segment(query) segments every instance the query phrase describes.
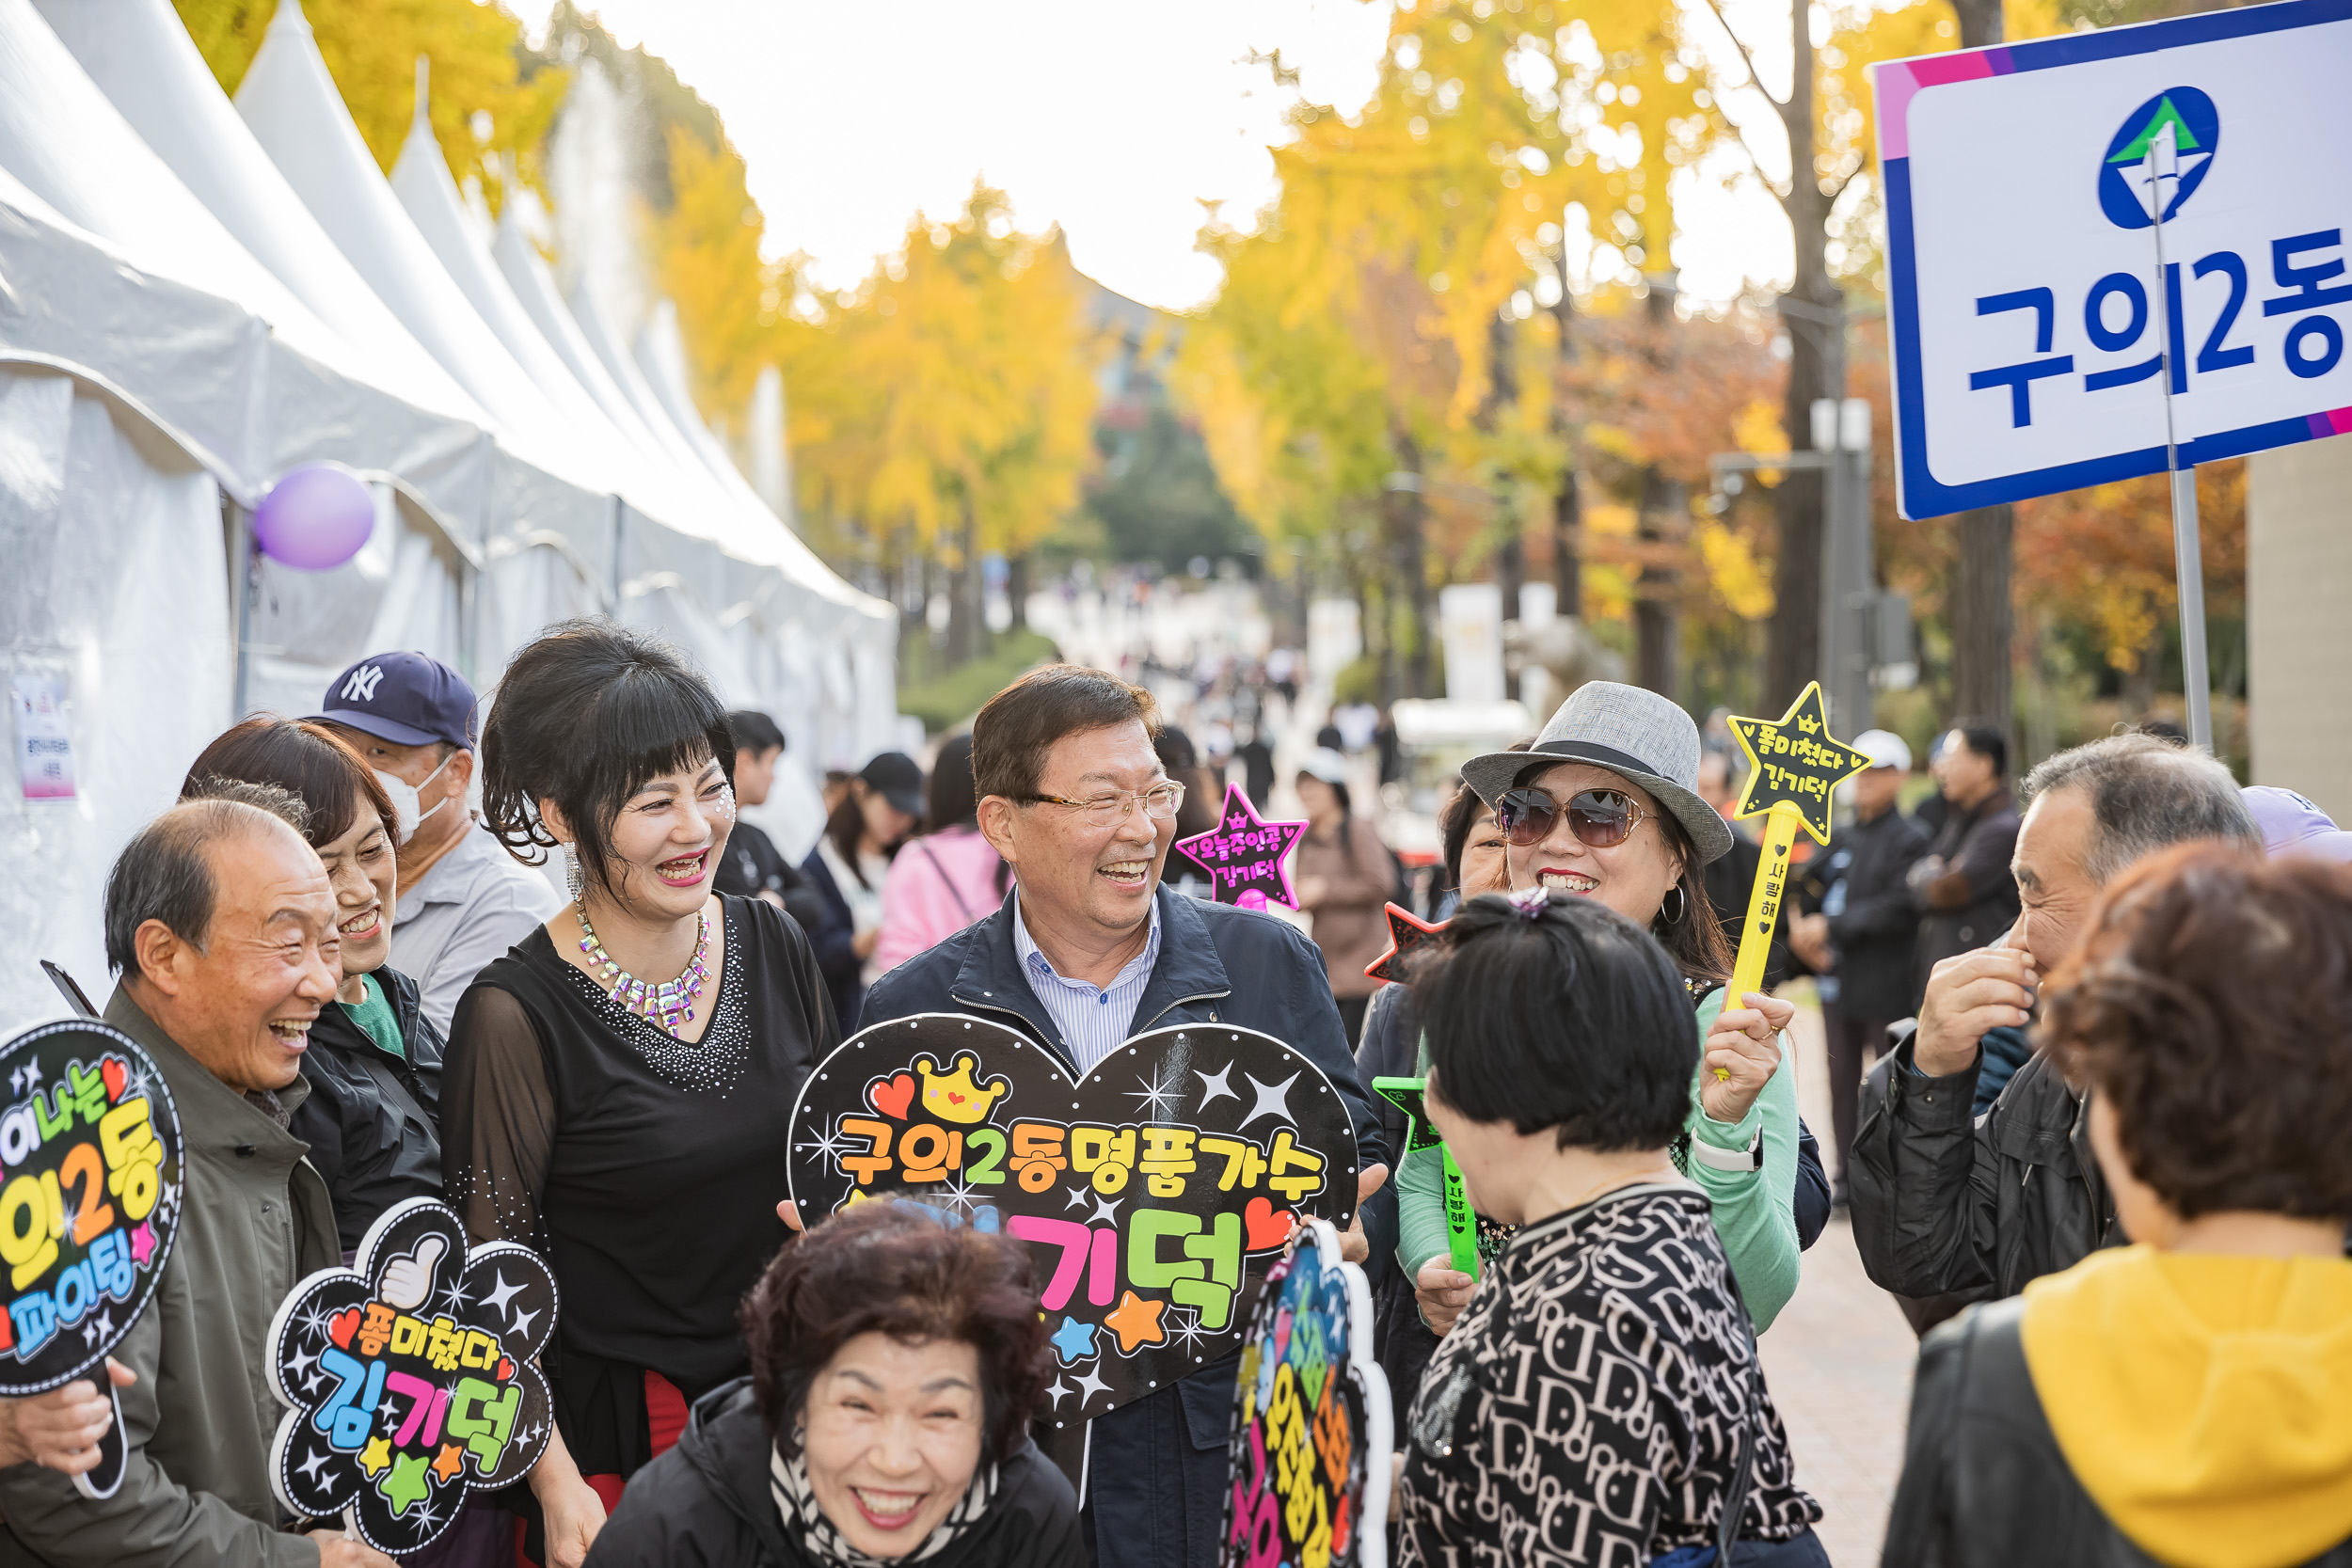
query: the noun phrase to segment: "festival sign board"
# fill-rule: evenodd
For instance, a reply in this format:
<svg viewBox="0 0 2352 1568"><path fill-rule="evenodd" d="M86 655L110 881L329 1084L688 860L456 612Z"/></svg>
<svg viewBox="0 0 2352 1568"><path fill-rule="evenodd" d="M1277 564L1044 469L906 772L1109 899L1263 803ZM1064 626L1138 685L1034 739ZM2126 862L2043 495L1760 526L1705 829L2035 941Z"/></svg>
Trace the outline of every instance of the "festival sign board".
<svg viewBox="0 0 2352 1568"><path fill-rule="evenodd" d="M495 1491L521 1480L544 1449L553 1424L549 1389L535 1360L551 1338L559 1303L553 1273L532 1249L510 1242L469 1247L459 1216L438 1202L419 1196L395 1204L371 1224L355 1256L355 1267L321 1269L295 1286L272 1319L269 1339L272 1389L288 1407L273 1443L272 1485L282 1504L307 1519L342 1516L348 1528L387 1556L412 1554L435 1541L457 1516L469 1491Z"/></svg>
<svg viewBox="0 0 2352 1568"><path fill-rule="evenodd" d="M1392 1437L1391 1389L1374 1355L1371 1295L1362 1270L1343 1260L1338 1233L1327 1223L1311 1220L1270 1270L1247 1330L1237 1381L1219 1568L1270 1568L1309 1564L1341 1568L1384 1568Z"/></svg>
<svg viewBox="0 0 2352 1568"><path fill-rule="evenodd" d="M2169 386L2179 467L2352 430L2352 366L2344 325L2352 298L2352 159L2344 154L2341 112L2352 46L2352 0L2291 0L1872 66L1888 237L1887 270L1901 514L1918 519L2166 470Z"/></svg>
<svg viewBox="0 0 2352 1568"><path fill-rule="evenodd" d="M1345 1102L1311 1060L1268 1035L1215 1023L1181 1023L1136 1036L1077 1078L1057 1054L1001 1023L959 1014L930 1013L873 1025L844 1042L807 1077L788 1125L790 1195L807 1224L851 1204L887 1198L921 1205L945 1223L1013 1235L1032 1245L1058 1372L1048 1397L1053 1426L1067 1430L1171 1384L1233 1350L1242 1340L1248 1284L1306 1215L1346 1225L1355 1208L1359 1152Z"/></svg>
<svg viewBox="0 0 2352 1568"><path fill-rule="evenodd" d="M1306 821L1264 820L1238 784L1229 784L1218 827L1176 842L1174 847L1210 874L1213 901L1263 910L1271 902L1296 909L1296 900L1285 859L1310 827Z"/></svg>
<svg viewBox="0 0 2352 1568"><path fill-rule="evenodd" d="M0 1114L0 1261L7 1265L6 1312L0 1315L0 1397L28 1397L87 1375L112 1400L103 1360L125 1338L151 1298L179 1230L183 1212L183 1151L176 1107L157 1065L134 1039L101 1022L79 1020L40 1024L0 1048L0 1072L8 1082L8 1108ZM126 1453L119 1399L95 1467L74 1481L87 1497L110 1497L120 1482Z"/></svg>

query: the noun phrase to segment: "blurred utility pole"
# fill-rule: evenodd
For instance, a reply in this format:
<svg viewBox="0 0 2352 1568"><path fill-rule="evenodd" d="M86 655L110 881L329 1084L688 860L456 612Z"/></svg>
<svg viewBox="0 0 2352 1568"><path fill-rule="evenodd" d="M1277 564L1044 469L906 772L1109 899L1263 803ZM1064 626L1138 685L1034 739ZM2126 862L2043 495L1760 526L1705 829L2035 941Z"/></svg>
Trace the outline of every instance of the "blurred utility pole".
<svg viewBox="0 0 2352 1568"><path fill-rule="evenodd" d="M1387 608L1381 629L1384 646L1393 646L1400 638L1409 639L1407 656L1396 673L1402 690L1383 690L1384 702L1399 696L1422 697L1431 694L1430 651L1432 626L1423 544L1424 484L1419 446L1410 434L1400 430L1391 433L1391 445L1400 466L1385 481L1383 514L1389 571L1383 597ZM1400 597L1406 613L1401 617L1395 612Z"/></svg>
<svg viewBox="0 0 2352 1568"><path fill-rule="evenodd" d="M2007 503L1960 513L1956 519L1958 559L1948 612L1951 628L1955 715L1995 725L2014 742L2012 672L2014 616L2012 586L2014 511ZM1953 0L1963 48L1985 47L2004 41L2004 25L2001 0Z"/></svg>

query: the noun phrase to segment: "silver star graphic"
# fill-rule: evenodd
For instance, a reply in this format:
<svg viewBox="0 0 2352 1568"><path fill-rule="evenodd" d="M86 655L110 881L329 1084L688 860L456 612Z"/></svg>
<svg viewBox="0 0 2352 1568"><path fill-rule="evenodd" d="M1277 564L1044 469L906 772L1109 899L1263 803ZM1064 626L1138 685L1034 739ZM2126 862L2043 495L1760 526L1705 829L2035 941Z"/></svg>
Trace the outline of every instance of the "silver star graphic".
<svg viewBox="0 0 2352 1568"><path fill-rule="evenodd" d="M513 1284L505 1281L501 1271L496 1275L497 1288L486 1293L484 1299L495 1309L512 1316L514 1310L511 1306L512 1299L528 1288L523 1284Z"/></svg>
<svg viewBox="0 0 2352 1568"><path fill-rule="evenodd" d="M416 1517L416 1525L420 1534L429 1536L439 1522L439 1517L428 1500L419 1506Z"/></svg>
<svg viewBox="0 0 2352 1568"><path fill-rule="evenodd" d="M311 1352L304 1348L286 1363L294 1379L313 1379L318 1357Z"/></svg>
<svg viewBox="0 0 2352 1568"><path fill-rule="evenodd" d="M1049 1396L1056 1404L1075 1391L1065 1378L1049 1390Z"/></svg>
<svg viewBox="0 0 2352 1568"><path fill-rule="evenodd" d="M1156 1070L1152 1078L1138 1077L1138 1083L1143 1085L1139 1091L1126 1091L1126 1097L1144 1101L1143 1109L1149 1113L1148 1120L1166 1121L1173 1111L1180 1110L1182 1094L1181 1071L1170 1071L1165 1082L1160 1079Z"/></svg>
<svg viewBox="0 0 2352 1568"><path fill-rule="evenodd" d="M539 1313L535 1311L524 1311L516 1308L510 1313L510 1319L514 1332L519 1337L525 1338L529 1337L531 1324Z"/></svg>
<svg viewBox="0 0 2352 1568"><path fill-rule="evenodd" d="M814 1154L836 1163L843 1152L853 1151L850 1143L836 1131L828 1130L813 1139L795 1146L795 1151Z"/></svg>
<svg viewBox="0 0 2352 1568"><path fill-rule="evenodd" d="M1186 1351L1192 1351L1197 1342L1209 1337L1208 1332L1201 1328L1200 1315L1197 1309L1189 1309L1171 1306L1167 1311L1165 1320L1170 1339Z"/></svg>
<svg viewBox="0 0 2352 1568"><path fill-rule="evenodd" d="M1090 1369L1078 1382L1081 1406L1096 1393L1106 1392L1111 1388L1109 1384L1096 1376Z"/></svg>
<svg viewBox="0 0 2352 1568"><path fill-rule="evenodd" d="M110 1310L102 1310L96 1320L97 1338L103 1338L110 1337L114 1332L114 1326L111 1320Z"/></svg>
<svg viewBox="0 0 2352 1568"><path fill-rule="evenodd" d="M950 1180L943 1186L942 1195L957 1212L968 1216L972 1213L976 1201L976 1187L959 1176Z"/></svg>
<svg viewBox="0 0 2352 1568"><path fill-rule="evenodd" d="M1195 1069L1194 1075L1201 1080L1203 1088L1200 1103L1202 1107L1216 1098L1225 1097L1239 1099L1239 1095L1230 1086L1229 1080L1233 1065L1230 1063L1214 1075Z"/></svg>
<svg viewBox="0 0 2352 1568"><path fill-rule="evenodd" d="M329 1314L324 1306L314 1300L310 1307L300 1315L296 1321L306 1339L314 1335L323 1342L327 1337Z"/></svg>
<svg viewBox="0 0 2352 1568"><path fill-rule="evenodd" d="M313 1370L309 1373L304 1387L306 1396L315 1397L326 1381L325 1375L321 1370Z"/></svg>
<svg viewBox="0 0 2352 1568"><path fill-rule="evenodd" d="M313 1452L304 1464L295 1467L296 1473L300 1474L313 1486L320 1484L319 1471L328 1463L329 1456L322 1452Z"/></svg>
<svg viewBox="0 0 2352 1568"><path fill-rule="evenodd" d="M1095 1211L1087 1223L1090 1225L1117 1225L1117 1202L1111 1198L1098 1196L1095 1200Z"/></svg>
<svg viewBox="0 0 2352 1568"><path fill-rule="evenodd" d="M1073 1209L1084 1208L1089 1190L1081 1186L1072 1188L1066 1192L1065 1202L1065 1209Z"/></svg>
<svg viewBox="0 0 2352 1568"><path fill-rule="evenodd" d="M1238 1125L1245 1128L1261 1117L1272 1116L1282 1121L1295 1124L1287 1105L1287 1093L1301 1074L1296 1072L1278 1085L1265 1085L1245 1072L1244 1076L1254 1091L1255 1101L1249 1114L1242 1118Z"/></svg>
<svg viewBox="0 0 2352 1568"><path fill-rule="evenodd" d="M399 1423L400 1414L394 1403L394 1399L398 1396L386 1396L379 1409L379 1424L381 1431L388 1433L395 1430Z"/></svg>
<svg viewBox="0 0 2352 1568"><path fill-rule="evenodd" d="M94 1318L86 1322L82 1329L87 1348L94 1345L99 1332L99 1320Z"/></svg>

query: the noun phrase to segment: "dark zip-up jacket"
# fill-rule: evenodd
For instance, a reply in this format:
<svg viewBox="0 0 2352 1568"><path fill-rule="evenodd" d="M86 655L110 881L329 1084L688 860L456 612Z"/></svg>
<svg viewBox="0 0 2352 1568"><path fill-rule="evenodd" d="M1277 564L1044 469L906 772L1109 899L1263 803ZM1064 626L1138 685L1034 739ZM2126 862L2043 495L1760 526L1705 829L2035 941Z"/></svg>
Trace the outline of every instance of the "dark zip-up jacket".
<svg viewBox="0 0 2352 1568"><path fill-rule="evenodd" d="M1219 1022L1269 1034L1312 1060L1338 1090L1355 1126L1361 1165L1393 1163L1371 1100L1362 1085L1317 949L1301 932L1275 916L1183 897L1163 884L1154 893L1162 930L1159 956L1136 1011L1131 1035L1181 1022ZM1229 1483L1226 1452L1238 1356L1228 1356L1178 1384L1094 1420L1087 1463L1097 1568L1208 1568L1217 1560L1219 1528ZM1023 973L1014 943L1015 898L1010 895L996 912L893 970L866 992L862 1028L923 1012L969 1012L1016 1027L1074 1066L1064 1040Z"/></svg>
<svg viewBox="0 0 2352 1568"><path fill-rule="evenodd" d="M1973 1107L1984 1058L1954 1075L1926 1078L1913 1068L1913 1036L1899 1035L1896 1047L1867 1077L1850 1181L1853 1234L1866 1272L1883 1289L1912 1298L1966 1293L1972 1300L2014 1295L2031 1279L2071 1267L2095 1249L2124 1242L2090 1148L2084 1101L2040 1053L2024 1063L1980 1118Z"/></svg>
<svg viewBox="0 0 2352 1568"><path fill-rule="evenodd" d="M311 1029L301 1069L312 1091L294 1114L290 1131L310 1145L309 1160L328 1184L342 1247L355 1252L368 1226L392 1204L412 1196L439 1198L442 1189L438 1117L444 1038L421 1009L420 988L408 977L386 966L373 973L384 990L408 1053L403 1060L378 1046L339 1003L326 1006Z"/></svg>
<svg viewBox="0 0 2352 1568"><path fill-rule="evenodd" d="M2056 1440L2024 1354L2020 1333L2024 1303L2007 1301L1980 1307L1931 1333L1922 1345L1912 1402L1905 1465L1889 1523L1883 1561L1909 1568L2155 1568L2155 1561L2122 1533L2079 1481ZM2352 1568L2352 1541L2310 1560L2304 1568Z"/></svg>
<svg viewBox="0 0 2352 1568"><path fill-rule="evenodd" d="M686 1432L675 1446L636 1474L587 1555L587 1568L834 1568L831 1560L813 1556L786 1532L772 1494L770 1468L772 1440L747 1377L723 1385L694 1403ZM924 1560L927 1568L1083 1568L1086 1560L1073 1493L1068 1481L1030 1443L1000 1465L996 1492L985 1514L934 1556Z"/></svg>

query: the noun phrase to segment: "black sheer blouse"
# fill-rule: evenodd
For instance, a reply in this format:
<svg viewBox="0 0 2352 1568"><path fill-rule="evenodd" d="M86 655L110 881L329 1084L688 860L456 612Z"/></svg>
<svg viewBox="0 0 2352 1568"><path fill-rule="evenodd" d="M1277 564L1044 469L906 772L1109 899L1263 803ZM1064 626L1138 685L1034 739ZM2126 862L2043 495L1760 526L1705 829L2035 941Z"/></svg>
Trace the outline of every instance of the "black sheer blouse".
<svg viewBox="0 0 2352 1568"><path fill-rule="evenodd" d="M483 972L462 1000L453 1021L441 1096L446 1195L475 1240L522 1242L550 1259L561 1291L559 1329L549 1368L561 1427L584 1473L631 1473L644 1460L643 1370L673 1382L689 1401L750 1369L736 1318L740 1301L787 1236L775 1209L787 1193L786 1121L811 1064L838 1043L827 990L803 932L764 901L723 897L723 957L713 1016L700 1041L682 1042L615 1004L538 928Z"/></svg>

